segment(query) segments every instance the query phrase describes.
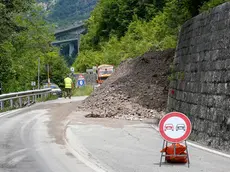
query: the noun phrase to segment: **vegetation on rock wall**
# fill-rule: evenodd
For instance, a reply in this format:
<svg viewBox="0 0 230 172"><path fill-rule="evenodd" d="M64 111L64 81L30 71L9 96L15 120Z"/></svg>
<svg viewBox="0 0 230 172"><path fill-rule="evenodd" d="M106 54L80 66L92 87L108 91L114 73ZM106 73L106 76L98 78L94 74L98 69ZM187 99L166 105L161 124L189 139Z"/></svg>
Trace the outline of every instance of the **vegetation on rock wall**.
<svg viewBox="0 0 230 172"><path fill-rule="evenodd" d="M98 65L102 63L108 63L118 65L122 60L139 56L150 50L161 50L176 47L178 33L182 24L187 20L195 15L199 14L199 9L207 9L225 2L226 0L162 0L129 0L125 1L121 0L100 0L87 22L88 32L81 40L81 49L78 57L74 64L75 68L80 71L85 71L86 68L90 68L94 65Z"/></svg>
<svg viewBox="0 0 230 172"><path fill-rule="evenodd" d="M230 0L211 0L206 2L205 2L201 8L200 7L200 12L203 12L213 8L214 7L226 2L229 2Z"/></svg>

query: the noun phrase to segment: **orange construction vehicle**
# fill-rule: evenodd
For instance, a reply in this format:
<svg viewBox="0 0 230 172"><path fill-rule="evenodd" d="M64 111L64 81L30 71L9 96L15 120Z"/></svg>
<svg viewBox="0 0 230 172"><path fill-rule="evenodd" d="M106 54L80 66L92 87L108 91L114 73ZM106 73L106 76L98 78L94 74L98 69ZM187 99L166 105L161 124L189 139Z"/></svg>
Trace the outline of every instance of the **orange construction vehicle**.
<svg viewBox="0 0 230 172"><path fill-rule="evenodd" d="M104 80L106 80L110 75L111 77L111 75L114 71L114 67L113 65L103 64L97 67L97 82L98 84L102 84Z"/></svg>

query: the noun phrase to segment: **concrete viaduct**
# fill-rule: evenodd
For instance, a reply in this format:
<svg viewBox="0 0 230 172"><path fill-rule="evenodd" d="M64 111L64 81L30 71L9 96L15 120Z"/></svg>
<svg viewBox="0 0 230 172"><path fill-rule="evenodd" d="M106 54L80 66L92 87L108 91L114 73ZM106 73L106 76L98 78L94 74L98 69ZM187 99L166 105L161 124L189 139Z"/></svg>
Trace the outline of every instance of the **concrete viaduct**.
<svg viewBox="0 0 230 172"><path fill-rule="evenodd" d="M86 33L86 30L84 24L82 24L69 28L63 30L59 30L55 32L55 34L56 40L53 42L52 43L53 46L57 46L60 47L64 46L65 50L65 51L60 50L60 53L65 56L67 55L70 56L74 56L78 54L80 46L80 35ZM64 54L67 50L68 54Z"/></svg>

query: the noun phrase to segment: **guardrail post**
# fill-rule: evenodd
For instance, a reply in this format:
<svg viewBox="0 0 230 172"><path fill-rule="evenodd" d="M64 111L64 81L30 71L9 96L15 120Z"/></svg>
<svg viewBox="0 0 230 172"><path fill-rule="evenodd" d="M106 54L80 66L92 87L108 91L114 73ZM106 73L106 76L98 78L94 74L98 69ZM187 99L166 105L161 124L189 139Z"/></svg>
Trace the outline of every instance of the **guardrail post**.
<svg viewBox="0 0 230 172"><path fill-rule="evenodd" d="M35 95L32 96L33 100L33 104L35 101Z"/></svg>
<svg viewBox="0 0 230 172"><path fill-rule="evenodd" d="M19 106L22 107L22 98L20 96L19 101Z"/></svg>
<svg viewBox="0 0 230 172"><path fill-rule="evenodd" d="M36 99L41 97L42 101L44 101L44 98L48 96L51 90L50 88L48 89L35 90L31 90L20 92L18 92L6 94L0 95L0 110L4 110L5 101L9 102L9 107L13 108L16 107L23 107L25 103L29 105L30 105L31 101L35 102L38 100ZM8 108L8 104L7 102L7 106ZM18 103L19 101L19 105Z"/></svg>
<svg viewBox="0 0 230 172"><path fill-rule="evenodd" d="M10 105L12 109L13 107L13 99L10 99Z"/></svg>
<svg viewBox="0 0 230 172"><path fill-rule="evenodd" d="M30 103L30 96L28 96L28 106Z"/></svg>
<svg viewBox="0 0 230 172"><path fill-rule="evenodd" d="M41 94L41 101L44 101L43 98L44 97L42 93Z"/></svg>
<svg viewBox="0 0 230 172"><path fill-rule="evenodd" d="M4 108L4 102L2 101L0 102L1 108L2 111Z"/></svg>

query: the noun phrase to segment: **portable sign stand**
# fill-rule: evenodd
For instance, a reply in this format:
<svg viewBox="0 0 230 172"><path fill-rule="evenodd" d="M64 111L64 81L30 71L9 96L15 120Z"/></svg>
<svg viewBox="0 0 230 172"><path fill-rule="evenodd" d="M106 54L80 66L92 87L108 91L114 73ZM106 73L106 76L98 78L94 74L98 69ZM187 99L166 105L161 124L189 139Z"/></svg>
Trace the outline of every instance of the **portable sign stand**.
<svg viewBox="0 0 230 172"><path fill-rule="evenodd" d="M163 144L163 149L168 146L168 143L172 143L174 146L174 151L173 155L167 155L166 152L161 152L160 162L160 166L161 166L163 157L172 157L170 156L179 157L187 157L188 165L189 168L190 162L188 148L186 140L189 136L191 132L191 123L188 117L182 113L178 112L172 112L167 114L160 120L159 125L159 131L163 139L164 139ZM176 152L176 143L180 143L183 142L185 143L186 151L186 155L177 155Z"/></svg>

